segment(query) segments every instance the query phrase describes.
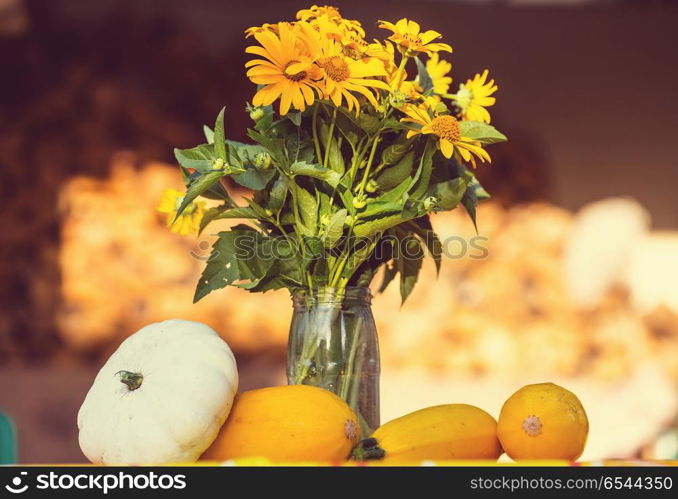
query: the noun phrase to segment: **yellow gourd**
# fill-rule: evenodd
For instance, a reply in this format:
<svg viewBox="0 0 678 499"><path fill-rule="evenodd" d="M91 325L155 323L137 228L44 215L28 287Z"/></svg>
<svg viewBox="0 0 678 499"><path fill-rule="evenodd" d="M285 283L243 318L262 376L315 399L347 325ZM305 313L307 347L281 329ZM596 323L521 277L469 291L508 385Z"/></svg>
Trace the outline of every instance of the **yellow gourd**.
<svg viewBox="0 0 678 499"><path fill-rule="evenodd" d="M275 461L337 461L346 459L359 438L359 426L356 416L349 406L335 394L320 388L302 385L291 385L258 389L238 394L230 414L215 440L203 455L201 459L216 460L250 457L266 458Z"/></svg>
<svg viewBox="0 0 678 499"><path fill-rule="evenodd" d="M474 406L463 404L450 404L425 408L386 423L376 430L371 437L360 442L353 454L356 459L382 459L386 461L403 461L477 459L497 459L501 453L501 448L496 435L496 420L486 412Z"/></svg>
<svg viewBox="0 0 678 499"><path fill-rule="evenodd" d="M582 454L587 439L589 426L586 413L580 401L572 392L552 383L539 383L525 386L512 395L505 403L501 411L498 423L498 435L505 451L512 459L562 459L575 460Z"/></svg>

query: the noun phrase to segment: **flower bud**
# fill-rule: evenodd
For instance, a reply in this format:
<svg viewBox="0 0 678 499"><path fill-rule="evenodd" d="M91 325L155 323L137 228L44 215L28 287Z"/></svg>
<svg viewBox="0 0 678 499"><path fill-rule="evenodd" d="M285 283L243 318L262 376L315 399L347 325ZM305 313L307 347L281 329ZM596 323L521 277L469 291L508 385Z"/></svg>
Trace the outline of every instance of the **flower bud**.
<svg viewBox="0 0 678 499"><path fill-rule="evenodd" d="M320 222L322 226L327 226L330 222L330 216L327 214L323 214L320 218Z"/></svg>
<svg viewBox="0 0 678 499"><path fill-rule="evenodd" d="M352 203L355 209L361 209L365 207L366 205L367 200L365 196L356 196L358 197L354 197Z"/></svg>
<svg viewBox="0 0 678 499"><path fill-rule="evenodd" d="M213 161L212 166L214 170L220 170L224 168L225 163L223 159L222 158L218 158Z"/></svg>
<svg viewBox="0 0 678 499"><path fill-rule="evenodd" d="M266 152L258 152L255 157L255 166L260 169L265 170L269 168L271 164L272 160L271 155Z"/></svg>
<svg viewBox="0 0 678 499"><path fill-rule="evenodd" d="M253 107L249 113L250 118L254 121L256 122L257 121L263 117L265 113L263 109L260 107L255 107L254 109Z"/></svg>
<svg viewBox="0 0 678 499"><path fill-rule="evenodd" d="M430 196L425 199L423 203L424 207L427 212L432 211L437 207L438 203L438 202L437 198L433 196Z"/></svg>
<svg viewBox="0 0 678 499"><path fill-rule="evenodd" d="M407 101L407 96L399 90L397 90L392 94L390 95L389 100L392 107L399 109L405 105Z"/></svg>
<svg viewBox="0 0 678 499"><path fill-rule="evenodd" d="M365 188L366 192L371 193L373 193L377 191L379 187L378 182L377 184L376 180L372 179L367 184Z"/></svg>

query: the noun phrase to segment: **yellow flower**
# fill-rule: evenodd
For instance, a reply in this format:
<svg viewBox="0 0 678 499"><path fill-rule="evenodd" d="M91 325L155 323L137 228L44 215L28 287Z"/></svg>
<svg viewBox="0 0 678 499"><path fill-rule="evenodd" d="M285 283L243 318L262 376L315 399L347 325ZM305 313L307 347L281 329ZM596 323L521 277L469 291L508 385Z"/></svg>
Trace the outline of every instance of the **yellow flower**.
<svg viewBox="0 0 678 499"><path fill-rule="evenodd" d="M321 24L318 31L310 27L302 27L305 39L312 53L319 54L315 62L322 72L318 84L323 93L324 97L329 98L338 108L345 100L348 110L355 108L358 114L360 110L360 104L354 93L362 95L376 108L378 104L372 89L379 89L390 90L385 82L373 78L386 76L386 71L382 62L376 58L370 58L355 60L345 55L342 45L327 35L327 29Z"/></svg>
<svg viewBox="0 0 678 499"><path fill-rule="evenodd" d="M250 68L246 73L252 82L263 86L254 96L252 102L254 106L268 106L280 97L280 115L286 115L292 105L299 111L304 111L306 107L313 104L315 96L314 90L317 86L314 81L320 74L306 46L293 30L291 26L285 23L278 23L278 34L270 30L261 31L253 35L261 46L251 46L246 49L247 53L258 55L262 59L253 59L245 64Z"/></svg>
<svg viewBox="0 0 678 499"><path fill-rule="evenodd" d="M426 62L425 66L433 83L433 93L441 95L447 93L452 82L452 77L447 76L452 68L452 64L444 60L441 60L438 53L434 53Z"/></svg>
<svg viewBox="0 0 678 499"><path fill-rule="evenodd" d="M266 31L272 31L276 33L278 32L278 24L270 24L266 23L260 26L251 27L245 30L245 37L248 38L253 36L258 33Z"/></svg>
<svg viewBox="0 0 678 499"><path fill-rule="evenodd" d="M409 122L421 125L421 129L409 130L407 136L409 138L417 134L435 134L439 139L439 146L443 155L447 158L451 158L454 152L457 151L464 161L470 162L475 167L475 156L482 161L491 161L489 154L475 141L469 138L462 136L458 120L450 115L439 115L432 117L426 109L412 105L408 105L402 110L407 116L400 121Z"/></svg>
<svg viewBox="0 0 678 499"><path fill-rule="evenodd" d="M180 235L197 234L199 231L200 224L205 211L205 203L200 201L193 201L187 206L177 219L176 216L179 209L184 198L184 194L175 189L166 189L162 194L159 206L156 208L159 212L167 214L167 226L170 227L172 232L179 233Z"/></svg>
<svg viewBox="0 0 678 499"><path fill-rule="evenodd" d="M485 123L490 123L490 113L484 108L494 105L496 100L494 97L489 97L499 89L493 79L487 82L488 70L485 70L482 75L476 74L474 78L467 80L466 84L461 84L457 93L454 97L461 110L463 120L477 121Z"/></svg>
<svg viewBox="0 0 678 499"><path fill-rule="evenodd" d="M435 31L431 30L421 32L420 26L417 22L403 18L395 24L384 21L380 21L379 27L393 32L389 39L393 41L406 56L411 56L418 52L426 53L430 55L436 52L443 51L452 52L452 48L448 45L443 43L431 43L443 35Z"/></svg>
<svg viewBox="0 0 678 499"><path fill-rule="evenodd" d="M296 16L298 20L308 22L311 26L316 27L318 20L323 19L331 22L341 29L342 34L347 34L351 33L363 38L365 34L360 22L356 20L349 20L342 17L338 8L331 6L321 6L313 5L311 8L298 11Z"/></svg>

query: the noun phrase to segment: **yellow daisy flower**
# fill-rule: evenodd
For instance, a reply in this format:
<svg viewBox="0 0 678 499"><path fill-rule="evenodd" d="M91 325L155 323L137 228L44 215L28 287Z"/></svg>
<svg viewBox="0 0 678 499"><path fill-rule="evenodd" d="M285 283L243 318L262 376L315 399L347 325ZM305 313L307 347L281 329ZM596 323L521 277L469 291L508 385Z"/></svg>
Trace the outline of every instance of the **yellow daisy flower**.
<svg viewBox="0 0 678 499"><path fill-rule="evenodd" d="M341 29L344 34L353 33L364 39L365 33L360 22L356 20L343 19L338 8L331 6L321 6L313 5L311 8L298 11L296 16L298 20L306 22L315 27L318 20L323 18L333 23Z"/></svg>
<svg viewBox="0 0 678 499"><path fill-rule="evenodd" d="M379 105L373 93L374 89L390 90L385 82L373 78L386 76L386 71L383 64L379 59L371 58L355 60L345 55L341 44L326 35L326 30L321 24L319 32L312 28L303 28L305 37L312 53L319 53L316 63L321 71L321 79L318 83L325 97L330 99L338 108L345 100L348 110L356 109L356 113L360 113L360 104L354 93L364 96L375 108Z"/></svg>
<svg viewBox="0 0 678 499"><path fill-rule="evenodd" d="M452 82L452 77L447 76L452 68L452 64L444 60L440 59L438 53L434 53L426 62L425 67L431 78L433 83L433 93L441 95L447 93Z"/></svg>
<svg viewBox="0 0 678 499"><path fill-rule="evenodd" d="M257 26L251 27L245 30L245 38L249 38L253 36L258 33L266 31L272 31L276 33L278 32L278 24L270 24L266 23L261 26Z"/></svg>
<svg viewBox="0 0 678 499"><path fill-rule="evenodd" d="M442 51L452 52L452 48L448 45L443 43L431 43L442 36L439 32L432 30L421 32L420 26L417 22L403 18L395 24L384 21L380 21L379 27L393 32L389 39L393 41L406 56L412 56L419 52L430 54L437 52Z"/></svg>
<svg viewBox="0 0 678 499"><path fill-rule="evenodd" d="M199 231L200 224L205 211L205 203L200 201L193 201L188 205L175 221L176 215L184 198L184 194L176 189L166 189L162 194L160 202L157 208L159 212L167 214L167 226L170 227L172 232L179 233L180 235L197 234Z"/></svg>
<svg viewBox="0 0 678 499"><path fill-rule="evenodd" d="M409 122L421 125L420 129L407 131L407 139L417 134L435 134L439 139L439 146L443 155L447 158L451 158L454 152L457 151L464 161L470 162L475 167L475 156L483 162L485 161L492 162L489 154L474 140L462 136L459 124L456 118L450 115L440 115L433 117L429 114L428 110L412 105L404 107L403 111L407 116L400 121Z"/></svg>
<svg viewBox="0 0 678 499"><path fill-rule="evenodd" d="M472 80L470 79L464 84L460 84L459 89L454 98L462 113L462 118L465 120L477 121L485 123L490 123L490 113L484 108L494 105L497 99L490 96L499 89L493 79L487 82L488 70L485 70L482 75L476 74Z"/></svg>
<svg viewBox="0 0 678 499"><path fill-rule="evenodd" d="M268 106L280 97L280 104L279 111L281 115L286 115L292 105L299 111L304 111L306 107L313 104L315 97L314 91L317 87L314 80L320 76L318 69L308 51L290 25L281 22L278 26L278 35L272 31L262 31L253 35L261 46L249 46L245 52L263 57L246 62L246 67L251 68L247 71L247 75L253 83L264 85L254 96L252 102L253 106Z"/></svg>

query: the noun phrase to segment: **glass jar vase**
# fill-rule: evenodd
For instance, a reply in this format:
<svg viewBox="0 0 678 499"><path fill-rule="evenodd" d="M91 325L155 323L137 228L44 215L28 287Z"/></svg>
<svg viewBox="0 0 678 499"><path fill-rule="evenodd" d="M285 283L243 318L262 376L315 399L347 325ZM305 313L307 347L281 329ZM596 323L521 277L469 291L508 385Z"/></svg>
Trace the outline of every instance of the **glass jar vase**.
<svg viewBox="0 0 678 499"><path fill-rule="evenodd" d="M292 295L294 310L290 329L288 347L287 376L289 384L304 384L324 388L338 395L354 410L359 420L362 434L366 437L379 426L380 417L379 400L379 384L380 364L377 333L371 309L371 293L369 288L363 287L331 288L327 287L310 290L299 290Z"/></svg>

